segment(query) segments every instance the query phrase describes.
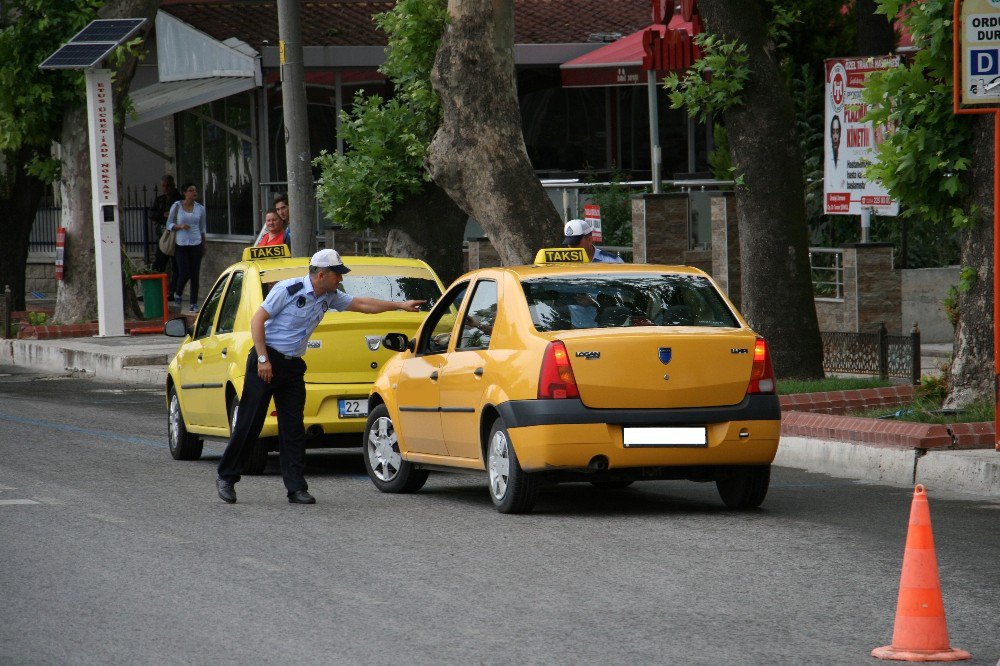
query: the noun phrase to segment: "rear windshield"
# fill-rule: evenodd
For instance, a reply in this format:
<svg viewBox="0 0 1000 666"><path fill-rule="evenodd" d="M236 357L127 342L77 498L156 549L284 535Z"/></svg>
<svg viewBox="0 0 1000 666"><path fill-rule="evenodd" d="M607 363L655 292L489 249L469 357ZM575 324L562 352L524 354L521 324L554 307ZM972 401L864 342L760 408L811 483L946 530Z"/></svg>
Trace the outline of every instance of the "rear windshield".
<svg viewBox="0 0 1000 666"><path fill-rule="evenodd" d="M437 301L441 294L440 288L429 272L425 269L409 267L399 267L397 271L392 267L359 266L344 276L338 289L356 297L367 297L391 301L424 300L428 303L418 309L428 311ZM262 272L262 291L265 298L276 281L307 275L308 270L305 266Z"/></svg>
<svg viewBox="0 0 1000 666"><path fill-rule="evenodd" d="M689 275L640 273L623 274L619 273L561 276L522 280L522 285L535 328L539 331L550 331L618 327L655 326L719 327L740 327L738 321L710 281L703 276Z"/></svg>

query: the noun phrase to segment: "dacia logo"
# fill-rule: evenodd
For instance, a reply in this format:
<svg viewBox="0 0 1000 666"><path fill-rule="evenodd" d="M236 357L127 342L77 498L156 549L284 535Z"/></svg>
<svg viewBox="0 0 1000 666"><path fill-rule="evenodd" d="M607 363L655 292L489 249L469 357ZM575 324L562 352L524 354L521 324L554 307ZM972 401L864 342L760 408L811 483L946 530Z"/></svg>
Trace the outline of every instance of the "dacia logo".
<svg viewBox="0 0 1000 666"><path fill-rule="evenodd" d="M749 350L746 348L732 348L731 351L732 354L748 354Z"/></svg>
<svg viewBox="0 0 1000 666"><path fill-rule="evenodd" d="M578 351L575 355L580 358L584 358L588 360L592 360L599 359L602 354L598 351Z"/></svg>

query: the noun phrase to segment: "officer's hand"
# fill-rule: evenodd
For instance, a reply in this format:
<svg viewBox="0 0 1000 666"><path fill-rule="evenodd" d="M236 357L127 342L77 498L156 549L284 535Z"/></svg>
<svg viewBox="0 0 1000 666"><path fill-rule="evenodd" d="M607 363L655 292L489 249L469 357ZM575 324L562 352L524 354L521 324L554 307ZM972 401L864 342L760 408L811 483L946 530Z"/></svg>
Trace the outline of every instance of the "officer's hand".
<svg viewBox="0 0 1000 666"><path fill-rule="evenodd" d="M426 304L426 300L410 300L404 302L400 304L401 309L412 312L416 312L419 311L419 306Z"/></svg>
<svg viewBox="0 0 1000 666"><path fill-rule="evenodd" d="M269 360L268 362L264 363L258 363L258 375L265 383L269 383L273 376L273 369Z"/></svg>

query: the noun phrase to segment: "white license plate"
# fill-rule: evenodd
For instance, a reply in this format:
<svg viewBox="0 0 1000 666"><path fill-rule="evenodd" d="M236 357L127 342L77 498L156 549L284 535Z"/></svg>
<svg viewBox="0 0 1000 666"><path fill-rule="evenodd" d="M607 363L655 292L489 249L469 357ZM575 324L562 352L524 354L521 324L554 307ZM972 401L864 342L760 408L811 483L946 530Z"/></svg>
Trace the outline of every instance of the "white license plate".
<svg viewBox="0 0 1000 666"><path fill-rule="evenodd" d="M368 413L368 399L338 399L338 405L340 418L345 418L366 417Z"/></svg>
<svg viewBox="0 0 1000 666"><path fill-rule="evenodd" d="M650 428L633 428L625 427L623 434L625 448L642 447L707 447L707 433L705 427L672 427Z"/></svg>

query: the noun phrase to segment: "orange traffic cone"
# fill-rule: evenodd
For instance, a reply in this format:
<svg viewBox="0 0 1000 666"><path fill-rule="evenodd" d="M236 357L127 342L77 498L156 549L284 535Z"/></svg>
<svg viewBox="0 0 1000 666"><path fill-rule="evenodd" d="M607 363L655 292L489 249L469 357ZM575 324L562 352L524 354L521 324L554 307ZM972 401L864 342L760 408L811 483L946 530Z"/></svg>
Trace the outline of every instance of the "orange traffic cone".
<svg viewBox="0 0 1000 666"><path fill-rule="evenodd" d="M917 484L912 503L900 582L892 644L872 650L871 655L881 659L907 661L957 661L971 658L971 653L951 648L947 630L930 518L929 506L924 486Z"/></svg>

